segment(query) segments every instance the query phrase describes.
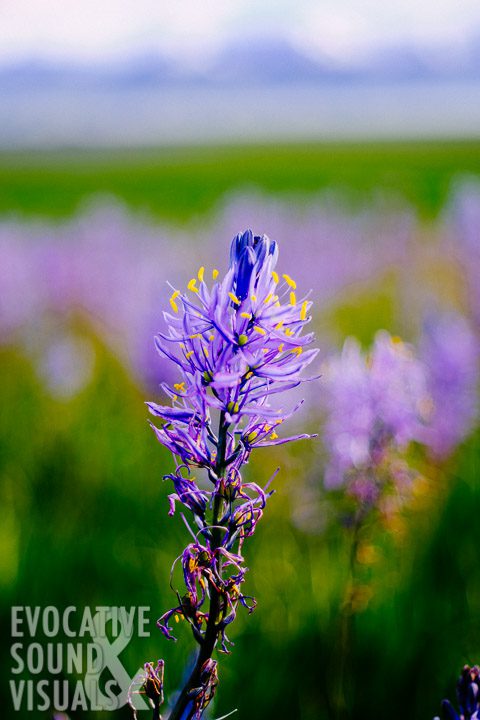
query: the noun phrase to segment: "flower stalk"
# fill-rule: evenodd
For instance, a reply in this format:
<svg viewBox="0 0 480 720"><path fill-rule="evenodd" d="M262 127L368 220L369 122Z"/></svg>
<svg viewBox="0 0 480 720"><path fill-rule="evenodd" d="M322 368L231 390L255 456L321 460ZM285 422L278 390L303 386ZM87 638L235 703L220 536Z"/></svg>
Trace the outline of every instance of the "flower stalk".
<svg viewBox="0 0 480 720"><path fill-rule="evenodd" d="M218 682L217 661L212 659L213 651L228 652L230 643L226 633L240 605L252 613L257 601L241 591L247 570L244 563L243 548L245 540L253 534L273 491L245 479L242 472L254 449L312 436L304 434L279 437L280 427L300 406L286 411L278 401L282 393L298 386L304 379L300 374L319 352L306 347L313 341L313 333L302 333L309 320L311 302L305 297L297 301L295 281L285 273L281 279L275 268L278 256L278 245L266 236L254 236L250 230L236 236L231 244L229 269L223 279L217 280L219 273L214 269L212 273L213 287L208 287L203 266L188 284L188 294L174 289L170 299L171 312L164 313L168 331L157 336L156 345L159 353L176 365L181 378L171 386L165 383L161 386L171 402L168 406L147 402L150 411L161 423L152 427L159 441L173 453L176 465L175 472L164 476L173 483L174 492L170 496L170 515L174 514L177 502L181 504L196 525L197 533L190 529L193 539L172 566L172 581L177 563L181 563L186 593L176 592L178 604L162 615L157 624L167 639L174 639L171 620L188 622L199 648L196 662L170 713L169 720L199 720L215 693Z"/></svg>

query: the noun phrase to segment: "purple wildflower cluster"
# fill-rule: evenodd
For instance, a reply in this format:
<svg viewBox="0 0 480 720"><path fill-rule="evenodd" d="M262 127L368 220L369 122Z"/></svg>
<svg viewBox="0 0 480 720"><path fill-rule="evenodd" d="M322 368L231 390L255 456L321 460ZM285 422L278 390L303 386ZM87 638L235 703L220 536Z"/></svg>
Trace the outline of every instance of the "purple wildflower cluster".
<svg viewBox="0 0 480 720"><path fill-rule="evenodd" d="M433 405L428 425L424 430L423 441L428 447L431 454L437 458L447 457L470 432L478 419L479 406L478 397L478 387L480 364L480 348L478 339L466 318L456 313L446 313L442 315L434 315L428 318L420 341L420 356L426 366L428 389Z"/></svg>
<svg viewBox="0 0 480 720"><path fill-rule="evenodd" d="M442 705L442 713L444 720L478 720L480 717L480 669L478 665L472 667L465 665L457 682L456 692L458 704L458 714L449 700L443 700Z"/></svg>
<svg viewBox="0 0 480 720"><path fill-rule="evenodd" d="M170 515L178 502L191 513L198 530L177 561L181 563L186 592L177 592L178 603L160 618L158 625L167 638L172 638L171 618L187 620L200 649L196 665L170 717L199 717L216 687L216 669L210 657L219 640L221 651L228 652L227 628L235 618L238 606L242 605L251 613L256 601L242 592L246 571L242 551L244 540L253 534L271 491L242 478L242 469L254 449L312 436L304 434L281 438L278 433L282 424L299 406L287 411L272 401L278 394L298 386L302 381L301 373L314 359L318 351L309 347L314 334L302 332L310 320L311 301L306 297L297 298L296 282L287 274L279 275L276 270L278 245L266 236L256 236L249 230L236 236L231 244L229 269L222 280L215 268L212 273L213 286L208 286L204 266L188 283L188 293L174 289L170 299L171 310L164 315L168 330L155 338L158 352L177 366L178 382L162 385L171 404L148 403L149 411L163 422L152 426L158 440L173 453L177 463L175 472L164 477L172 482L174 491L170 496ZM192 473L195 468L205 475L203 487Z"/></svg>
<svg viewBox="0 0 480 720"><path fill-rule="evenodd" d="M380 507L386 511L393 503L388 491L394 489L399 496L409 491L413 475L401 454L411 441L421 440L431 407L424 368L409 346L385 332L378 332L370 353L366 356L354 339L347 340L340 355L331 359L326 368L324 385L325 389L327 416L325 427L325 442L330 451L325 474L325 486L330 489L343 487L364 508Z"/></svg>

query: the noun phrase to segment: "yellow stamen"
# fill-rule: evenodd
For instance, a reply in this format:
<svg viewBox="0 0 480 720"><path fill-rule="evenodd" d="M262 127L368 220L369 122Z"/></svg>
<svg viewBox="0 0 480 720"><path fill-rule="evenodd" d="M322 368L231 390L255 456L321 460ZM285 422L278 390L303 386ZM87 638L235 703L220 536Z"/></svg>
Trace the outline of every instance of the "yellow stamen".
<svg viewBox="0 0 480 720"><path fill-rule="evenodd" d="M205 357L209 358L207 357L209 357L209 353L207 348L205 347L203 347L203 350Z"/></svg>
<svg viewBox="0 0 480 720"><path fill-rule="evenodd" d="M289 275L285 274L282 275L284 276L282 276L288 285L294 290L296 289L296 283Z"/></svg>
<svg viewBox="0 0 480 720"><path fill-rule="evenodd" d="M264 304L268 304L272 298L273 296L274 295L270 293L269 296L268 294L264 301Z"/></svg>
<svg viewBox="0 0 480 720"><path fill-rule="evenodd" d="M210 334L212 335L209 335L208 339L211 343L213 341L215 337L214 334Z"/></svg>
<svg viewBox="0 0 480 720"><path fill-rule="evenodd" d="M261 335L266 335L266 331L264 329L259 326L254 326L254 331L255 331Z"/></svg>
<svg viewBox="0 0 480 720"><path fill-rule="evenodd" d="M272 426L268 425L267 423L264 427L264 431L268 433L272 428Z"/></svg>
<svg viewBox="0 0 480 720"><path fill-rule="evenodd" d="M238 342L239 346L242 346L246 344L248 340L248 338L245 334L241 334L238 339Z"/></svg>
<svg viewBox="0 0 480 720"><path fill-rule="evenodd" d="M303 349L300 347L295 347L297 348L294 348L290 351L294 354L299 355L303 352Z"/></svg>
<svg viewBox="0 0 480 720"><path fill-rule="evenodd" d="M198 293L198 289L196 286L196 278L192 278L189 282L187 286L188 290Z"/></svg>
<svg viewBox="0 0 480 720"><path fill-rule="evenodd" d="M290 305L295 306L296 304L296 296L294 292L292 292L294 291L290 292Z"/></svg>
<svg viewBox="0 0 480 720"><path fill-rule="evenodd" d="M302 321L306 320L307 311L308 301L304 301L302 304L300 315L300 320Z"/></svg>
<svg viewBox="0 0 480 720"><path fill-rule="evenodd" d="M285 330L285 335L287 335L289 337L293 335L294 334L293 330L287 327Z"/></svg>
<svg viewBox="0 0 480 720"><path fill-rule="evenodd" d="M238 298L233 292L229 292L228 294L230 298L234 304L239 305L241 304L241 302Z"/></svg>
<svg viewBox="0 0 480 720"><path fill-rule="evenodd" d="M188 360L194 353L194 351L192 350L188 352L185 355L185 356Z"/></svg>
<svg viewBox="0 0 480 720"><path fill-rule="evenodd" d="M272 271L272 277L275 283L278 283L279 281L279 276L277 272L276 271Z"/></svg>
<svg viewBox="0 0 480 720"><path fill-rule="evenodd" d="M252 318L252 314L247 312L243 312L239 315L243 318L251 320L250 319Z"/></svg>
<svg viewBox="0 0 480 720"><path fill-rule="evenodd" d="M279 437L277 433L276 432L272 432L270 436L271 439L274 440L278 438Z"/></svg>
<svg viewBox="0 0 480 720"><path fill-rule="evenodd" d="M215 280L218 276L219 275L219 271L217 269L213 269L212 272L212 279Z"/></svg>
<svg viewBox="0 0 480 720"><path fill-rule="evenodd" d="M174 384L174 389L179 392L185 392L185 382L182 381L182 382Z"/></svg>
<svg viewBox="0 0 480 720"><path fill-rule="evenodd" d="M252 294L254 295L251 295L251 300L254 302L258 301L257 300L257 299L256 295Z"/></svg>
<svg viewBox="0 0 480 720"><path fill-rule="evenodd" d="M284 343L281 343L278 347L278 352L283 352L284 348Z"/></svg>
<svg viewBox="0 0 480 720"><path fill-rule="evenodd" d="M201 266L198 271L197 275L200 282L203 282L204 278L204 274L205 270L204 266Z"/></svg>
<svg viewBox="0 0 480 720"><path fill-rule="evenodd" d="M172 402L176 402L178 400L178 396L177 395L173 395L172 398Z"/></svg>
<svg viewBox="0 0 480 720"><path fill-rule="evenodd" d="M192 339L200 338L201 336L201 334L200 333L197 333L190 335L189 338Z"/></svg>
<svg viewBox="0 0 480 720"><path fill-rule="evenodd" d="M253 376L253 372L251 371L250 371L246 373L245 378L246 379L248 380L249 379Z"/></svg>
<svg viewBox="0 0 480 720"><path fill-rule="evenodd" d="M276 330L280 330L282 327L284 323L284 321L279 321L275 327Z"/></svg>
<svg viewBox="0 0 480 720"><path fill-rule="evenodd" d="M176 298L180 296L180 294L181 294L179 290L175 290L170 298L170 304L172 308L175 313L178 313L178 306L176 302L175 303Z"/></svg>

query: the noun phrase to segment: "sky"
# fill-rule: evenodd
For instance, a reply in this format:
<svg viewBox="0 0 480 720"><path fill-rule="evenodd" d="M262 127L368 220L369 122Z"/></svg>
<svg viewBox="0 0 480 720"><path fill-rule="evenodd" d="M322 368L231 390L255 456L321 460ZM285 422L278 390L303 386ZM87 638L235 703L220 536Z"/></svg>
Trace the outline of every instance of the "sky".
<svg viewBox="0 0 480 720"><path fill-rule="evenodd" d="M380 46L406 43L424 46L451 45L454 52L473 34L480 38L480 0L93 0L0 0L0 64L33 57L88 62L105 61L153 51L165 53L189 65L208 64L209 59L228 42L273 36L284 37L310 55L326 56L345 63Z"/></svg>

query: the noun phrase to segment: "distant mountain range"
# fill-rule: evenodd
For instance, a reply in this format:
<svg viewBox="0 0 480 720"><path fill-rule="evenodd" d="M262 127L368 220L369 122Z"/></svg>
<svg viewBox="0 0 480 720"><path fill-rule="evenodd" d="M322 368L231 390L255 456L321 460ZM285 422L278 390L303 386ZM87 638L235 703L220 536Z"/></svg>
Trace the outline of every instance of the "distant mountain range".
<svg viewBox="0 0 480 720"><path fill-rule="evenodd" d="M212 61L207 71L186 70L173 60L160 54L149 54L109 64L85 65L64 62L60 63L33 58L0 68L0 92L27 91L46 89L86 89L90 90L185 86L190 85L212 87L256 86L282 84L335 83L355 81L407 81L427 79L480 80L480 35L455 55L451 47L438 48L434 51L406 45L385 48L374 52L366 59L349 65L337 63L325 56L313 59L283 39L258 40L232 44L222 50Z"/></svg>

